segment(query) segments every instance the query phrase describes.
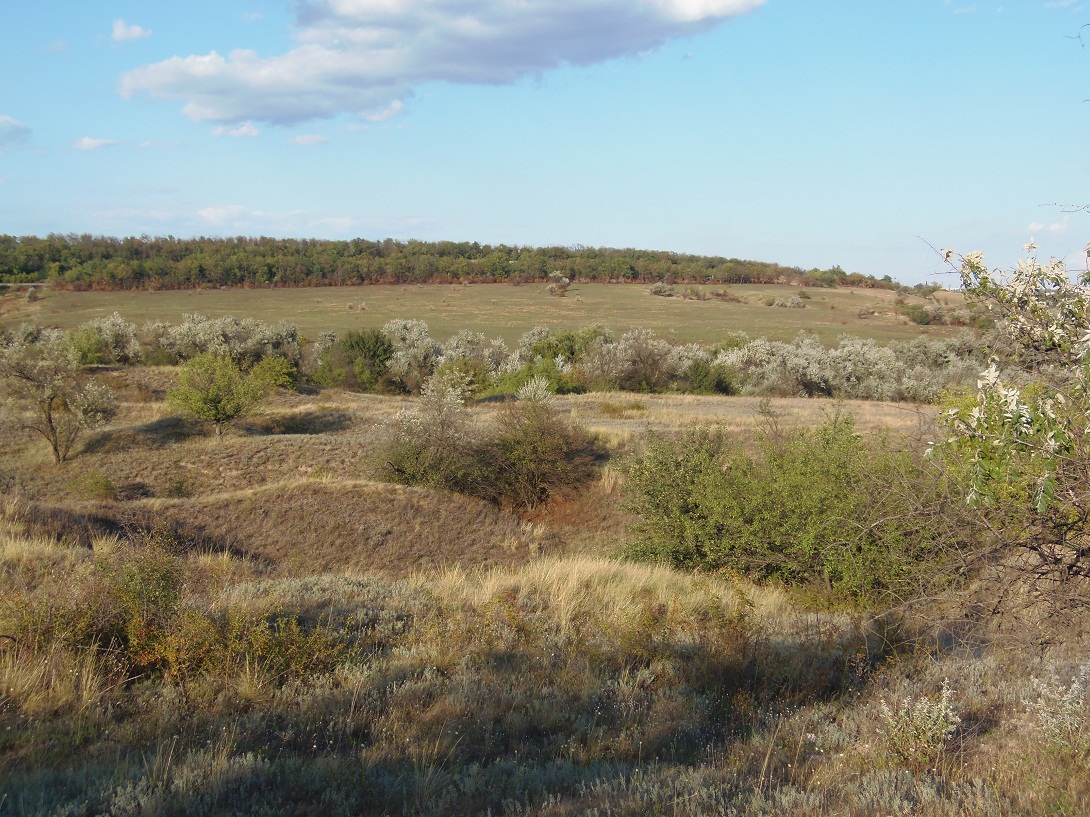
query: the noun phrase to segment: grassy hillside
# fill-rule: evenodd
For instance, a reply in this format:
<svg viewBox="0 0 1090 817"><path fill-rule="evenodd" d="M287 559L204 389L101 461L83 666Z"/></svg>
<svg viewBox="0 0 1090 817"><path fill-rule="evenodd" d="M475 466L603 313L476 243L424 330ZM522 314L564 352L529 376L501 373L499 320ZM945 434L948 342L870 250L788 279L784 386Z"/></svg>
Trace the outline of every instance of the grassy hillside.
<svg viewBox="0 0 1090 817"><path fill-rule="evenodd" d="M881 612L831 608L818 596L754 585L733 574L697 574L616 559L632 525L619 460L644 446L644 433L712 424L750 440L759 417L784 429L817 424L825 414L851 410L867 439L887 435L912 448L934 437L934 409L886 403L599 393L555 398L556 410L602 435L611 459L584 489L521 514L455 493L381 483L380 449L386 421L416 400L327 391L311 396L283 391L218 440L162 402L177 373L164 368L119 370L109 375L123 397L119 414L62 466L53 465L42 443L6 425L0 472L0 814L647 815L1079 815L1090 811L1090 712L1078 697L1078 669L1087 662L1086 622L987 616L989 586L969 587L969 596ZM498 405L482 402L470 410L473 424L492 424Z"/></svg>

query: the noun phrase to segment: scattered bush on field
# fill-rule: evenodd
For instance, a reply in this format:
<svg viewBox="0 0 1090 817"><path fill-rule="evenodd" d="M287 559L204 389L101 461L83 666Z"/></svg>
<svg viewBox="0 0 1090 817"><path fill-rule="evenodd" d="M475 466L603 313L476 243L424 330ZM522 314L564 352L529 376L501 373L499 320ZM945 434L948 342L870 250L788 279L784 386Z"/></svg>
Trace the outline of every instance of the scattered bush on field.
<svg viewBox="0 0 1090 817"><path fill-rule="evenodd" d="M766 305L782 308L804 308L807 306L799 296L793 296L789 298L775 297L770 299L766 299Z"/></svg>
<svg viewBox="0 0 1090 817"><path fill-rule="evenodd" d="M935 304L904 303L899 307L900 311L914 323L918 325L928 325L945 323L944 313L941 307Z"/></svg>
<svg viewBox="0 0 1090 817"><path fill-rule="evenodd" d="M549 274L550 283L547 290L550 294L561 298L566 297L567 292L571 285L571 280L559 271L555 271Z"/></svg>
<svg viewBox="0 0 1090 817"><path fill-rule="evenodd" d="M465 404L469 388L468 379L455 370L431 378L424 384L419 401L413 408L399 412L388 426L386 442L380 454L382 470L389 478L398 483L474 493L480 479L472 453L472 436L470 432L470 416Z"/></svg>
<svg viewBox="0 0 1090 817"><path fill-rule="evenodd" d="M473 429L464 401L470 389L468 378L452 369L438 373L425 384L418 406L398 414L391 424L381 456L383 472L395 482L454 490L518 509L529 509L555 495L566 493L592 479L596 472L597 445L588 434L560 417L548 402L552 392L546 377L532 377L519 388L518 399L501 408L490 430Z"/></svg>
<svg viewBox="0 0 1090 817"><path fill-rule="evenodd" d="M675 291L673 287L668 285L663 282L656 282L650 286L649 293L654 296L667 297L672 297L675 295Z"/></svg>
<svg viewBox="0 0 1090 817"><path fill-rule="evenodd" d="M228 357L243 369L248 369L266 357L282 357L297 368L301 358L301 339L294 324L283 322L273 325L251 318L238 319L228 316L212 319L199 314L186 314L181 324L148 323L142 328L141 332L146 358L151 362L163 364L187 361L199 355L208 354Z"/></svg>
<svg viewBox="0 0 1090 817"><path fill-rule="evenodd" d="M522 509L532 508L555 496L565 494L589 482L597 473L596 457L602 454L589 434L558 415L550 404L551 390L546 378L534 377L520 388L514 400L500 409L490 434L478 445L478 456L483 460L482 467L488 478L482 493L499 504Z"/></svg>
<svg viewBox="0 0 1090 817"><path fill-rule="evenodd" d="M431 337L427 324L420 320L395 319L387 322L381 330L393 346L393 353L388 362L388 371L401 390L407 393L417 393L434 370L442 351L442 346Z"/></svg>

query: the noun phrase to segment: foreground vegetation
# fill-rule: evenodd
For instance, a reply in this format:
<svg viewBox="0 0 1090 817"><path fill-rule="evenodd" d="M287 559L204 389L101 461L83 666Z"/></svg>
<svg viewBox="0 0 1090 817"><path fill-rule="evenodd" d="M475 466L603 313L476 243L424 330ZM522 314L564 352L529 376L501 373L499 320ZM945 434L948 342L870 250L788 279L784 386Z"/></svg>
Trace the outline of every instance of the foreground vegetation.
<svg viewBox="0 0 1090 817"><path fill-rule="evenodd" d="M0 371L8 384L32 383L3 416L0 490L0 814L398 814L1079 815L1090 809L1090 744L1085 463L1086 397L1069 362L1081 360L1078 334L926 342L890 348L849 338L828 349L805 337L788 344L736 337L715 348L691 348L641 332L614 337L600 328L532 332L514 349L465 332L440 345L418 321L323 338L316 350L292 326L200 318L139 329L118 315L61 331L18 329L6 333ZM41 442L40 420L55 413L79 430L63 457ZM110 410L84 416L81 401L92 375ZM975 387L984 353L996 364ZM878 401L923 396L943 404ZM643 390L569 393L593 386ZM836 403L798 395L871 399Z"/></svg>

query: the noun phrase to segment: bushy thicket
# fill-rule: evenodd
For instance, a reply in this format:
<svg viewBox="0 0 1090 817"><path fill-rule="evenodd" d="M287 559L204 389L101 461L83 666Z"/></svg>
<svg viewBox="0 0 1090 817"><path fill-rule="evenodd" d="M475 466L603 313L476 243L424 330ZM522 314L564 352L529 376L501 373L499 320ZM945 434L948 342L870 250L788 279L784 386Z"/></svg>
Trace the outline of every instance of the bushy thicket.
<svg viewBox="0 0 1090 817"><path fill-rule="evenodd" d="M280 357L297 367L301 356L301 339L295 325L287 322L272 324L250 318L237 319L230 316L215 319L196 314L184 315L181 324L148 323L139 331L147 360L159 364L183 362L202 354L210 354L229 357L244 369L248 369L263 359L269 357Z"/></svg>
<svg viewBox="0 0 1090 817"><path fill-rule="evenodd" d="M632 510L640 519L629 555L685 568L736 573L757 580L818 589L827 597L866 603L879 597L917 595L922 580L940 575L947 550L957 539L950 521L935 511L945 503L942 482L921 456L880 443L868 443L855 433L851 418L834 416L816 428L762 433L753 454L720 432L700 428L675 439L657 437L645 453L628 462L626 486Z"/></svg>
<svg viewBox="0 0 1090 817"><path fill-rule="evenodd" d="M318 361L312 375L313 383L325 387L335 386L353 391L366 392L386 389L390 384L387 376L391 359L394 353L393 343L381 330L367 329L360 331L350 331L341 336L324 337L315 347L315 356Z"/></svg>
<svg viewBox="0 0 1090 817"><path fill-rule="evenodd" d="M570 493L593 478L601 452L591 435L559 416L549 404L550 391L544 378L535 378L520 388L517 398L500 409L491 427L474 427L464 403L469 390L467 377L449 371L426 382L418 405L397 415L387 430L387 439L381 451L381 469L391 480L408 485L419 485L461 492L517 509L529 509L550 498Z"/></svg>
<svg viewBox="0 0 1090 817"><path fill-rule="evenodd" d="M465 377L474 396L511 395L532 378L544 377L555 393L610 390L775 396L810 396L934 402L947 390L971 387L986 364L984 343L971 334L951 339L921 338L881 345L873 340L844 335L833 348L827 348L814 336L803 333L790 343L732 334L713 346L669 341L646 329L632 329L618 336L601 326L555 331L541 325L525 333L513 349L503 340L464 330L440 344L422 320L393 319L381 327L320 336L303 361L303 340L294 324L186 315L180 324L149 323L140 329L116 314L84 323L67 333L68 343L81 364L178 364L203 354L228 357L244 371L273 356L303 369L315 385L339 387L361 392L418 393L426 380L437 373L453 372Z"/></svg>
<svg viewBox="0 0 1090 817"><path fill-rule="evenodd" d="M90 320L69 331L67 341L81 365L131 365L143 362L155 365L172 365L206 354L228 357L245 370L266 358L278 356L297 368L301 361L302 341L296 325L286 322L271 324L251 318L237 319L230 316L211 318L198 314L184 314L181 324L150 322L139 328L116 312L109 316Z"/></svg>
<svg viewBox="0 0 1090 817"><path fill-rule="evenodd" d="M397 320L384 325L380 335L371 329L371 349L358 348L358 333L349 333L339 340L324 342L318 355L317 383L367 390L416 392L427 377L437 372L457 372L467 377L473 394L488 396L513 394L531 378L543 377L557 394L597 390L742 394L769 396L811 396L932 402L947 390L970 387L985 364L982 344L970 335L952 339L919 339L882 346L870 339L845 336L829 350L813 336L804 333L790 343L749 338L740 332L711 347L671 342L646 329L633 329L618 336L601 326L555 331L539 326L525 333L513 350L501 338L488 341L482 333L462 331L443 345L432 339L425 322ZM358 369L367 374L362 378L350 374Z"/></svg>

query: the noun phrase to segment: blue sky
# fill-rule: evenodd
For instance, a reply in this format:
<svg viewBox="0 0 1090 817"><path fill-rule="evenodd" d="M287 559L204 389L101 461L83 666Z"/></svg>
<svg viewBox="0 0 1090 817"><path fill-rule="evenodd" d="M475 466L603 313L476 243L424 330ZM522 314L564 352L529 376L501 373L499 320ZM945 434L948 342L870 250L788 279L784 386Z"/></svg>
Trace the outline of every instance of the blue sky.
<svg viewBox="0 0 1090 817"><path fill-rule="evenodd" d="M1032 235L1045 255L1065 256L1077 266L1090 234L1090 213L1051 205L1090 202L1090 0L1020 2L777 0L133 0L8 0L0 34L0 233L23 235L76 232L115 235L243 235L443 239L515 244L634 247L734 256L808 267L833 266L911 282L935 279L944 270L931 246L984 251L992 264L1009 265Z"/></svg>

